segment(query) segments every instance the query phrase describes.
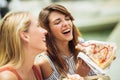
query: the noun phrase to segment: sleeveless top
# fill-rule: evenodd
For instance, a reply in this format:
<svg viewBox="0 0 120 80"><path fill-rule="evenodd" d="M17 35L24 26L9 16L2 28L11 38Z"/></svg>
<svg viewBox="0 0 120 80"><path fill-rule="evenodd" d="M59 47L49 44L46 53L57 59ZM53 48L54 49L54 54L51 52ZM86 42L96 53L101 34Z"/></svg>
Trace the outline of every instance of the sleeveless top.
<svg viewBox="0 0 120 80"><path fill-rule="evenodd" d="M10 67L5 67L3 68L2 69L1 67L0 72L5 71L10 71L16 75L18 79L19 80L23 80L14 68ZM42 76L40 71L35 67L37 66L33 66L32 68L36 78L36 80L42 80Z"/></svg>
<svg viewBox="0 0 120 80"><path fill-rule="evenodd" d="M37 57L42 57L41 56L47 59L49 62L53 70L53 72L49 78L45 79L42 80L59 80L60 75L57 70L54 64L51 60L46 54L42 53ZM69 58L66 56L62 56L65 60L67 63L69 67L69 72L67 73L71 74L75 74L75 67L74 56L72 56ZM39 58L39 59L40 59L41 58Z"/></svg>
<svg viewBox="0 0 120 80"><path fill-rule="evenodd" d="M46 58L49 62L53 70L53 72L50 76L49 78L45 79L42 80L59 80L60 76L60 75L57 70L54 64L51 60L46 54L42 53L37 57L43 57ZM75 71L75 65L74 56L71 56L69 59L67 56L63 55L62 58L63 56L63 60L64 58L67 63L69 67L69 72L67 73L72 74L76 74ZM92 71L90 71L88 75L93 75L95 73ZM39 59L40 59L41 58L39 58Z"/></svg>

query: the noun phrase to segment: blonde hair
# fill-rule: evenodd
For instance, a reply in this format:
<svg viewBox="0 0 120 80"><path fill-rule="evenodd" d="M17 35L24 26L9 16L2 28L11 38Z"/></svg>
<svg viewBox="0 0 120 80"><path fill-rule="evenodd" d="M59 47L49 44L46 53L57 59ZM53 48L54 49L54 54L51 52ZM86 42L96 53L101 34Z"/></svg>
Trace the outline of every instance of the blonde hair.
<svg viewBox="0 0 120 80"><path fill-rule="evenodd" d="M2 20L1 19L0 28L0 66L7 65L5 64L10 64L14 65L19 66L21 65L24 59L24 51L20 36L19 35L20 32L23 31L27 31L31 22L30 19L30 13L28 12L9 12L9 14L8 12Z"/></svg>

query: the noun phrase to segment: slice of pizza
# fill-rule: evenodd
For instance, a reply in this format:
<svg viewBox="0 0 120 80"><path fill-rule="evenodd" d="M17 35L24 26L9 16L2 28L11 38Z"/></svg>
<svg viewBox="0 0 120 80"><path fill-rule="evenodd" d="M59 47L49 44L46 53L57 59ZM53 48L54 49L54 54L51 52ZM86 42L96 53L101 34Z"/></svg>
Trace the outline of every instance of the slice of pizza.
<svg viewBox="0 0 120 80"><path fill-rule="evenodd" d="M83 43L79 43L79 45L77 45L77 48L79 48L83 50L84 50L85 54L96 64L101 68L104 69L107 67L108 67L115 57L116 44L115 46L115 44L110 42L106 42L98 41L91 40Z"/></svg>

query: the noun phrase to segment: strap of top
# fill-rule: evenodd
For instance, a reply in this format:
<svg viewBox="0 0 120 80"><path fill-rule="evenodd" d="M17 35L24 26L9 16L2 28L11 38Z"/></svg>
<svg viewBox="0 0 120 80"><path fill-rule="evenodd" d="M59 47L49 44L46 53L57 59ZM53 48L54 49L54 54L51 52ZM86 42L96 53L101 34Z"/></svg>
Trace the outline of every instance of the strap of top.
<svg viewBox="0 0 120 80"><path fill-rule="evenodd" d="M0 71L0 72L5 71L10 71L16 75L18 79L18 80L22 80L22 79L15 69L11 67L3 67L5 68L1 68Z"/></svg>
<svg viewBox="0 0 120 80"><path fill-rule="evenodd" d="M18 80L22 80L22 79L15 69L11 67L3 67L5 68L1 68L0 71L0 72L5 71L10 71L16 75L18 79ZM36 68L38 67L34 65L32 68L34 72L36 79L37 80L42 80L42 78L41 71Z"/></svg>
<svg viewBox="0 0 120 80"><path fill-rule="evenodd" d="M41 70L38 70L37 66L35 64L32 68L34 72L36 79L37 80L42 80Z"/></svg>

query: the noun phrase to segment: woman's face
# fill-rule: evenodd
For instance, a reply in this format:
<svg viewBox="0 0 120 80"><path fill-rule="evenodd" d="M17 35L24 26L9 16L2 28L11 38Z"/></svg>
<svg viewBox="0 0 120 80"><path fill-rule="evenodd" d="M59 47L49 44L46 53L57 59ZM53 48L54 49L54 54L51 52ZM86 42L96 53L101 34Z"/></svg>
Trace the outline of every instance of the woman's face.
<svg viewBox="0 0 120 80"><path fill-rule="evenodd" d="M72 22L69 16L67 16L58 12L52 11L54 12L51 12L50 16L49 14L49 25L52 32L54 36L56 41L69 41L73 39L72 28Z"/></svg>
<svg viewBox="0 0 120 80"><path fill-rule="evenodd" d="M31 24L29 28L28 34L29 38L29 44L31 48L32 49L36 50L37 54L38 52L42 52L46 50L47 49L46 44L46 36L45 36L47 33L47 31L38 25L38 24L37 20L33 17L31 17Z"/></svg>

